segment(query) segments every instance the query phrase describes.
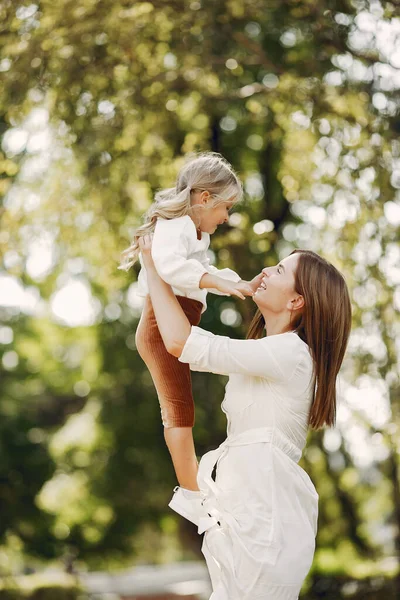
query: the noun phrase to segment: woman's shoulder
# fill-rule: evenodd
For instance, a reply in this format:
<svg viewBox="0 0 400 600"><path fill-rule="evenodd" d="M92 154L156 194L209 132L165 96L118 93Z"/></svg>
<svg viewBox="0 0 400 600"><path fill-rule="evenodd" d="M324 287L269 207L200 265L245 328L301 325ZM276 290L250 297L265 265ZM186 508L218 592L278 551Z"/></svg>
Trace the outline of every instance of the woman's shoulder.
<svg viewBox="0 0 400 600"><path fill-rule="evenodd" d="M272 356L282 364L290 363L293 366L301 362L312 363L312 359L308 345L303 341L297 333L292 331L279 334L272 335L261 338L262 343Z"/></svg>
<svg viewBox="0 0 400 600"><path fill-rule="evenodd" d="M295 346L301 348L308 348L307 344L303 341L297 333L293 331L289 331L281 333L267 336L260 338L268 344L275 344L281 346Z"/></svg>

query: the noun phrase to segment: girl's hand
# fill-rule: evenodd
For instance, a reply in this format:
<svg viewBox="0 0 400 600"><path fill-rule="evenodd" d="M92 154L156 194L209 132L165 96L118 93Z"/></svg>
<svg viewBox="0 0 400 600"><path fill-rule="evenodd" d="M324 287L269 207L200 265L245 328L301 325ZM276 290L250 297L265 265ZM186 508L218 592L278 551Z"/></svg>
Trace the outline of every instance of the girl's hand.
<svg viewBox="0 0 400 600"><path fill-rule="evenodd" d="M243 282L237 282L237 283L217 277L219 283L214 287L221 292L227 294L238 297L244 300L245 298L243 287L241 284ZM251 294L246 294L249 295Z"/></svg>
<svg viewBox="0 0 400 600"><path fill-rule="evenodd" d="M155 269L154 263L152 258L151 251L153 235L151 234L147 234L139 238L139 246L142 256L143 263L147 271L148 270Z"/></svg>
<svg viewBox="0 0 400 600"><path fill-rule="evenodd" d="M253 296L254 293L249 282L241 280L237 282L230 281L215 275L205 273L202 277L199 283L200 289L206 288L209 289L215 289L221 292L221 293L236 296L244 300L246 296Z"/></svg>
<svg viewBox="0 0 400 600"><path fill-rule="evenodd" d="M255 277L250 281L241 280L236 284L236 288L243 294L247 296L253 296L257 290L264 276L263 273L261 273Z"/></svg>
<svg viewBox="0 0 400 600"><path fill-rule="evenodd" d="M244 296L253 296L255 292L255 289L253 292L253 289L251 285L251 282L243 281L245 280L241 280L235 284L236 289L241 292Z"/></svg>
<svg viewBox="0 0 400 600"><path fill-rule="evenodd" d="M199 283L200 290L204 288L217 290L224 294L234 295L244 300L246 298L238 287L236 287L240 284L225 279L218 276L205 273L202 277Z"/></svg>
<svg viewBox="0 0 400 600"><path fill-rule="evenodd" d="M262 280L264 277L264 273L261 272L261 273L254 277L249 283L253 291L253 293L255 293L260 285Z"/></svg>

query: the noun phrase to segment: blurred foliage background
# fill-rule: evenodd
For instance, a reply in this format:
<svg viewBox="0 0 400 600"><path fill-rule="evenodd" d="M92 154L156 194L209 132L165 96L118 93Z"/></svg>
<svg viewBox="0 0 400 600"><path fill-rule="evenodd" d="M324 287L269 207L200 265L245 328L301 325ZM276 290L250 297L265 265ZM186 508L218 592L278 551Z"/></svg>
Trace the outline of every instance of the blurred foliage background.
<svg viewBox="0 0 400 600"><path fill-rule="evenodd" d="M312 478L321 496L317 555L303 597L348 597L374 589L400 595L400 489L399 485L400 419L399 355L400 253L398 229L400 222L400 12L397 0L208 0L143 2L112 0L3 0L0 6L0 187L2 198L0 213L0 370L0 575L7 576L51 563L103 569L200 557L200 541L195 530L167 508L175 481L160 422L158 403L151 379L135 349L134 336L142 301L136 295L137 267L127 273L117 270L120 256L158 188L171 186L187 152L205 150L221 152L236 168L245 185L245 199L212 240L210 255L217 267L232 267L246 279L298 247L315 249L341 269L351 287L354 313L353 331L342 372L337 428L311 434L301 463ZM225 421L220 409L226 378L195 373L193 381L197 409L194 435L199 456L225 439ZM210 331L242 338L254 311L252 303L212 295L201 324Z"/></svg>

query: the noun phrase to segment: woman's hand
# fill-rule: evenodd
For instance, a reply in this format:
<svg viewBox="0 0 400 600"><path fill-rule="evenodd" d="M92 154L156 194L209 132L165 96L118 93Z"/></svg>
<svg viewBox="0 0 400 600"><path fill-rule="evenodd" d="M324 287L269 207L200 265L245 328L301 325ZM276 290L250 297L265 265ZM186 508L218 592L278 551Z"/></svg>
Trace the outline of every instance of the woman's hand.
<svg viewBox="0 0 400 600"><path fill-rule="evenodd" d="M147 271L152 270L150 269L155 269L154 262L151 253L152 242L153 236L152 234L146 234L148 235L141 236L138 243L142 256L143 263Z"/></svg>
<svg viewBox="0 0 400 600"><path fill-rule="evenodd" d="M180 356L191 331L191 325L176 297L172 290L171 286L160 277L157 271L151 253L153 235L145 235L139 238L138 243L142 256L142 262L147 271L147 282L152 306L156 317L157 325L166 348L169 353L177 357Z"/></svg>

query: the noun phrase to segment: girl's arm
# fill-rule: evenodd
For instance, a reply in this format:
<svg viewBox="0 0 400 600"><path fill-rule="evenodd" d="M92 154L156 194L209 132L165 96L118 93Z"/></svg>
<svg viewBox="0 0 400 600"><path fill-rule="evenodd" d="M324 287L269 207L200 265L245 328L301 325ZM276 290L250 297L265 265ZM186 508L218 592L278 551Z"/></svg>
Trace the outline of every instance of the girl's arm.
<svg viewBox="0 0 400 600"><path fill-rule="evenodd" d="M188 258L188 244L193 233L194 226L190 219L181 218L166 220L158 220L155 229L152 241L151 255L156 269L163 280L175 288L186 289L206 288L213 292L237 296L245 300L244 294L251 295L251 289L243 286L239 276L229 269L218 270L210 265L205 252L203 260Z"/></svg>
<svg viewBox="0 0 400 600"><path fill-rule="evenodd" d="M242 280L236 272L228 268L219 269L210 264L210 259L205 251L200 259L201 264L205 267L207 271L200 280L199 287L209 289L210 292L221 295L231 294L237 296L245 300L244 296L251 296L255 293L264 274L261 274L249 282Z"/></svg>
<svg viewBox="0 0 400 600"><path fill-rule="evenodd" d="M238 297L245 300L245 296L253 296L257 290L264 276L262 272L250 281L238 280L240 281L235 282L228 279L224 279L214 274L205 273L202 277L199 284L200 289L207 288L212 292L217 291L224 295L226 294L238 296Z"/></svg>
<svg viewBox="0 0 400 600"><path fill-rule="evenodd" d="M170 285L165 282L158 274L151 255L151 236L142 236L139 241L139 246L142 253L142 257L147 273L147 281L150 295L159 330L167 351L178 358L181 354L184 346L191 332L191 325L175 296Z"/></svg>
<svg viewBox="0 0 400 600"><path fill-rule="evenodd" d="M222 295L234 295L244 300L245 298L244 294L253 295L249 288L242 289L241 282L234 283L234 281L228 280L212 274L206 273L201 277L199 284L199 288L201 289L205 288L212 292L218 292Z"/></svg>

